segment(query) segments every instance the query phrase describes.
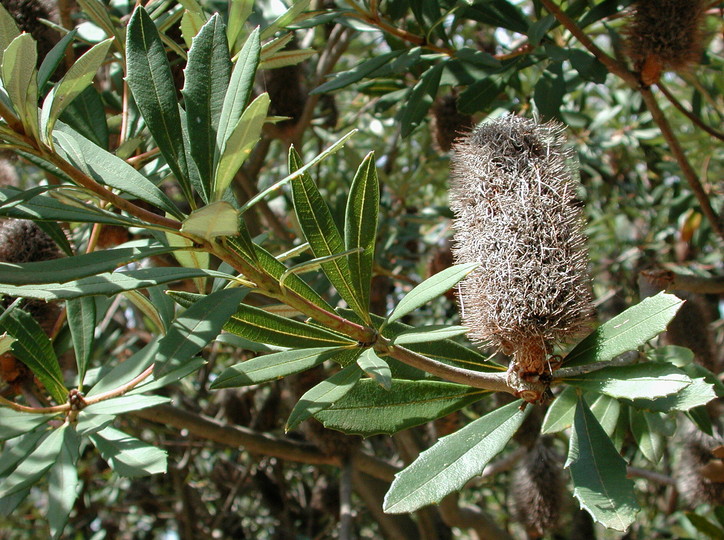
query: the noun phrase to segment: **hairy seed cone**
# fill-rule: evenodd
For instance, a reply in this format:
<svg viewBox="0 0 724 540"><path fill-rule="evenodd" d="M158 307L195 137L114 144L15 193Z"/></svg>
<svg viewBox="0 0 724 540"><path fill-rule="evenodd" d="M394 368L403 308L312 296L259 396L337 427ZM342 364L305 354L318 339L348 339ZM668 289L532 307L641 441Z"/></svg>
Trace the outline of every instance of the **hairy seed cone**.
<svg viewBox="0 0 724 540"><path fill-rule="evenodd" d="M509 115L481 125L455 145L451 162L450 205L455 214L454 256L457 263L477 262L481 265L460 284L459 299L463 322L470 328L469 335L474 340L491 343L507 354L514 354L512 370L524 380L530 374L548 373L546 357L554 344L568 342L585 330L593 314L581 209L575 198L576 185L571 150L566 147L562 126L555 123L539 124L532 120Z"/></svg>
<svg viewBox="0 0 724 540"><path fill-rule="evenodd" d="M721 459L716 458L713 451L724 444L723 440L718 437L712 437L691 426L682 436L683 443L675 472L676 486L685 501L692 507L703 503L707 503L714 506L724 504L724 483L717 471L721 469Z"/></svg>
<svg viewBox="0 0 724 540"><path fill-rule="evenodd" d="M444 152L448 152L451 148L455 140L472 129L474 123L472 117L458 112L457 107L457 97L451 94L442 97L436 100L431 109L432 113L432 120L431 127L435 142L440 151Z"/></svg>
<svg viewBox="0 0 724 540"><path fill-rule="evenodd" d="M626 46L629 55L633 61L637 70L641 72L642 81L647 85L654 84L660 78L661 72L667 70L682 71L698 63L701 52L703 35L702 28L705 11L705 2L701 0L637 0L634 14L625 31L627 35Z"/></svg>
<svg viewBox="0 0 724 540"><path fill-rule="evenodd" d="M513 474L511 488L512 514L515 520L525 526L528 535L532 538L538 538L557 525L563 504L563 495L565 491L565 486L562 473L561 458L554 448L552 439L545 437L541 437L515 470Z"/></svg>

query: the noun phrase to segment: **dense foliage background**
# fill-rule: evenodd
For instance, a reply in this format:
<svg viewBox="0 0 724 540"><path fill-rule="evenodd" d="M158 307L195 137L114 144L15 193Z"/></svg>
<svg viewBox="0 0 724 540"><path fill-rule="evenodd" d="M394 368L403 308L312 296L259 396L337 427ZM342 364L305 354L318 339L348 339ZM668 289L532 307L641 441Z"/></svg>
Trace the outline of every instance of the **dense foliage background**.
<svg viewBox="0 0 724 540"><path fill-rule="evenodd" d="M697 538L724 534L721 422L722 280L723 77L722 2L702 2L698 19L676 32L695 36L686 66L629 58L631 27L632 1L323 1L150 1L142 8L126 1L1 2L0 179L0 292L3 296L0 433L7 441L0 459L0 538L70 538L553 538ZM452 263L447 192L451 141L476 123L508 113L561 122L578 157L597 321L599 349L568 345L568 368L618 358L604 375L582 371L554 381L546 404L521 406L508 390L484 382L504 374L505 356L464 340L452 286L466 274ZM393 477L444 436L476 423L487 428L465 444L454 438L443 439L472 465L455 477L444 457L427 454L442 491L420 495L409 484L419 472ZM475 371L467 386L437 384L439 364ZM258 358L256 371L281 350L289 353L260 376L241 366ZM623 338L614 332L629 322L638 329ZM595 449L611 447L602 464ZM688 3L665 0L664 8Z"/></svg>

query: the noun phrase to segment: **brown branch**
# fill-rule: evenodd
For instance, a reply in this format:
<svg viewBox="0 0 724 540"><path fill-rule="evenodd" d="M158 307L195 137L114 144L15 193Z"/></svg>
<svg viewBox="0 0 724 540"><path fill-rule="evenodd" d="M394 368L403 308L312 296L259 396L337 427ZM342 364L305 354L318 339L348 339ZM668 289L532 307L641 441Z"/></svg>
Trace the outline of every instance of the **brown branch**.
<svg viewBox="0 0 724 540"><path fill-rule="evenodd" d="M644 279L658 290L681 290L694 293L707 294L724 294L724 276L716 276L706 277L679 273L672 270L661 269L659 270L646 270L640 272L640 277Z"/></svg>
<svg viewBox="0 0 724 540"><path fill-rule="evenodd" d="M674 479L670 476L638 467L627 466L627 477L632 478L637 477L652 481L656 483L668 485L675 485Z"/></svg>
<svg viewBox="0 0 724 540"><path fill-rule="evenodd" d="M675 97L661 81L657 81L656 85L664 95L672 104L678 110L688 118L692 123L711 135L721 140L724 140L724 133L721 132L706 124L691 111L685 108L681 102Z"/></svg>
<svg viewBox="0 0 724 540"><path fill-rule="evenodd" d="M444 522L448 525L461 528L474 530L480 540L514 540L512 536L499 526L495 522L489 515L480 508L476 506L461 504L457 493L453 493L444 498L440 504L439 510Z"/></svg>

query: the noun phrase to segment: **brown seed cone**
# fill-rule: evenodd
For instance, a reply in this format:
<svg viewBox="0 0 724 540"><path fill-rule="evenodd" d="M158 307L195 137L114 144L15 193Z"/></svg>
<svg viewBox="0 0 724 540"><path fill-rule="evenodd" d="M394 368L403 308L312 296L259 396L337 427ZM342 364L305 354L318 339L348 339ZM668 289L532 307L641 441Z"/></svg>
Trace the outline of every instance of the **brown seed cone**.
<svg viewBox="0 0 724 540"><path fill-rule="evenodd" d="M724 482L717 481L709 474L712 462L716 466L720 460L715 457L713 450L724 443L720 438L708 436L692 426L684 432L682 437L683 443L675 473L676 486L683 498L689 505L694 506L703 503L714 505L724 504Z"/></svg>
<svg viewBox="0 0 724 540"><path fill-rule="evenodd" d="M450 205L455 214L455 232L453 252L456 263L477 262L481 265L460 284L459 299L463 323L470 328L469 337L480 342L490 342L505 353L514 355L511 371L518 384L537 381L537 376L551 371L546 357L553 345L568 342L585 331L593 314L581 210L575 199L576 182L571 164L572 152L565 145L562 126L554 123L539 124L532 120L510 115L482 124L455 145L451 160Z"/></svg>
<svg viewBox="0 0 724 540"><path fill-rule="evenodd" d="M560 456L553 446L553 439L546 437L541 437L522 460L513 472L511 483L511 510L513 518L524 526L530 538L539 538L551 529L556 527L564 504L563 496L565 491L565 483L563 479L562 460Z"/></svg>
<svg viewBox="0 0 724 540"><path fill-rule="evenodd" d="M432 116L431 128L434 141L441 152L447 152L451 150L452 146L456 139L472 130L474 123L471 116L458 112L457 107L457 96L450 94L437 99L431 108Z"/></svg>
<svg viewBox="0 0 724 540"><path fill-rule="evenodd" d="M703 37L702 29L706 6L704 0L638 0L635 4L634 13L625 30L627 52L634 63L635 69L641 73L641 79L644 84L651 85L658 81L662 72L668 70L683 71L698 63L701 53Z"/></svg>

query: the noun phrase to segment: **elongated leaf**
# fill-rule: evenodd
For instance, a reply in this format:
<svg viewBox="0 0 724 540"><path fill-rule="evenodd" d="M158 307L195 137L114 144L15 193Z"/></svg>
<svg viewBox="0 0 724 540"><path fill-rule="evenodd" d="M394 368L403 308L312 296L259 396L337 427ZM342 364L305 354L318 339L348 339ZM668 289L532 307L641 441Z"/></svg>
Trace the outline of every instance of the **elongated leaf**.
<svg viewBox="0 0 724 540"><path fill-rule="evenodd" d="M196 210L183 222L182 231L196 235L207 240L212 240L220 236L230 236L238 233L239 212L229 202L223 201L217 201Z"/></svg>
<svg viewBox="0 0 724 540"><path fill-rule="evenodd" d="M125 272L106 273L61 284L53 283L49 284L16 286L0 285L0 294L40 299L47 301L62 299L68 299L94 295L111 295L125 291L152 287L161 284L199 277L208 277L231 278L225 274L207 270L187 268L165 267L157 267Z"/></svg>
<svg viewBox="0 0 724 540"><path fill-rule="evenodd" d="M647 362L626 366L613 366L579 376L567 378L566 382L577 387L598 392L615 398L642 399L654 399L677 393L691 383L691 379L684 373L670 364L655 362Z"/></svg>
<svg viewBox="0 0 724 540"><path fill-rule="evenodd" d="M52 431L25 460L20 463L12 473L0 481L0 498L4 498L27 489L38 481L56 461L63 445L64 432L69 426L66 424Z"/></svg>
<svg viewBox="0 0 724 540"><path fill-rule="evenodd" d="M215 379L210 388L214 389L244 386L272 381L292 374L307 370L340 353L338 348L320 347L285 351L257 357L227 368Z"/></svg>
<svg viewBox="0 0 724 540"><path fill-rule="evenodd" d="M41 115L41 131L45 140L50 140L50 135L53 130L56 121L62 112L92 81L98 69L104 61L114 38L110 38L95 45L73 63L61 80L57 83L46 97L43 103Z"/></svg>
<svg viewBox="0 0 724 540"><path fill-rule="evenodd" d="M237 309L246 292L237 288L220 290L207 296L190 307L175 320L164 337L159 342L154 373L159 377L170 370L178 368L198 353L212 340L218 336L223 326Z"/></svg>
<svg viewBox="0 0 724 540"><path fill-rule="evenodd" d="M360 368L384 389L389 390L391 386L391 373L390 368L386 361L378 356L372 348L368 348L357 358L357 363Z"/></svg>
<svg viewBox="0 0 724 540"><path fill-rule="evenodd" d="M312 388L301 397L293 409L285 426L285 432L296 428L301 422L324 410L345 396L359 381L362 375L362 371L357 364L350 364L341 370Z"/></svg>
<svg viewBox="0 0 724 540"><path fill-rule="evenodd" d="M172 399L163 396L145 395L124 395L119 397L98 402L90 405L83 409L82 414L107 415L117 415L170 402Z"/></svg>
<svg viewBox="0 0 724 540"><path fill-rule="evenodd" d="M369 308L370 293L379 207L379 197L380 187L374 163L374 153L369 153L359 167L352 182L346 208L345 223L345 250L351 250L361 248L362 251L348 255L349 267L354 287L360 294L362 307Z"/></svg>
<svg viewBox="0 0 724 540"><path fill-rule="evenodd" d="M34 317L22 310L15 308L0 324L0 329L5 331L16 339L12 347L14 353L35 375L58 404L64 404L67 399L68 391L64 384L61 370L51 342Z"/></svg>
<svg viewBox="0 0 724 540"><path fill-rule="evenodd" d="M621 409L620 401L603 394L587 393L583 395L587 402L592 402L590 409L603 429L606 434L611 437L616 429Z"/></svg>
<svg viewBox="0 0 724 540"><path fill-rule="evenodd" d="M445 64L441 62L429 68L411 90L409 96L402 106L397 116L397 118L401 126L401 134L403 138L408 136L419 124L423 120L427 114L437 91Z"/></svg>
<svg viewBox="0 0 724 540"><path fill-rule="evenodd" d="M428 342L452 338L464 334L468 331L468 327L462 326L432 325L426 327L414 328L399 334L394 338L393 343L397 345L405 345Z"/></svg>
<svg viewBox="0 0 724 540"><path fill-rule="evenodd" d="M4 333L0 335L0 355L2 355L11 349L12 344L16 339Z"/></svg>
<svg viewBox="0 0 724 540"><path fill-rule="evenodd" d="M52 283L65 283L80 278L111 271L119 266L148 257L155 256L170 252L173 248L157 245L151 245L145 241L132 244L127 247L121 247L103 251L93 252L72 257L43 261L24 263L10 263L0 262L0 283L11 285L22 285Z"/></svg>
<svg viewBox="0 0 724 540"><path fill-rule="evenodd" d="M288 26L295 22L299 15L309 7L311 0L298 0L292 4L289 9L272 22L264 31L261 35L262 40L270 37L280 29Z"/></svg>
<svg viewBox="0 0 724 540"><path fill-rule="evenodd" d="M79 455L80 439L73 426L67 426L63 431L63 441L57 460L50 470L48 481L48 509L47 513L51 536L55 538L60 538L78 495L79 480L76 465Z"/></svg>
<svg viewBox="0 0 724 540"><path fill-rule="evenodd" d="M662 457L665 446L664 434L671 436L671 432L667 433L666 427L664 421L658 413L652 413L645 411L638 411L633 408L630 412L630 421L631 431L638 446L643 456L651 462L657 464Z"/></svg>
<svg viewBox="0 0 724 540"><path fill-rule="evenodd" d="M101 454L118 475L128 477L137 477L166 472L167 465L166 452L143 442L110 426L94 434L90 434L90 438Z"/></svg>
<svg viewBox="0 0 724 540"><path fill-rule="evenodd" d="M93 143L106 151L109 146L109 131L106 119L104 105L100 93L93 86L89 86L64 110L60 117L62 122Z"/></svg>
<svg viewBox="0 0 724 540"><path fill-rule="evenodd" d="M81 386L93 351L96 316L96 307L95 300L91 297L86 297L66 301L66 313L72 337L78 372L78 379Z"/></svg>
<svg viewBox="0 0 724 540"><path fill-rule="evenodd" d="M158 350L160 340L156 338L147 345L135 353L128 359L118 364L105 366L98 375L98 379L93 386L86 394L86 398L101 394L117 388L131 381L153 364Z"/></svg>
<svg viewBox="0 0 724 540"><path fill-rule="evenodd" d="M254 3L254 0L231 0L229 10L229 25L227 29L227 36L231 49L235 49L237 42L245 23L252 11Z"/></svg>
<svg viewBox="0 0 724 540"><path fill-rule="evenodd" d="M224 327L225 330L254 342L277 346L298 348L350 346L356 344L351 339L315 326L289 319L249 305L241 305Z"/></svg>
<svg viewBox="0 0 724 540"><path fill-rule="evenodd" d="M707 382L704 378L693 378L691 384L678 393L654 400L648 399L636 399L632 403L636 408L651 411L669 413L667 412L680 411L685 412L706 404L717 397L712 385Z"/></svg>
<svg viewBox="0 0 724 540"><path fill-rule="evenodd" d="M23 434L31 431L56 416L51 414L34 414L16 411L3 406L0 409L0 440L4 440L11 439Z"/></svg>
<svg viewBox="0 0 724 540"><path fill-rule="evenodd" d="M154 139L171 170L178 181L187 200L193 200L190 183L177 97L173 79L163 43L155 25L143 7L137 7L132 15L127 28L126 52L127 56L127 74L126 79L135 101Z"/></svg>
<svg viewBox="0 0 724 540"><path fill-rule="evenodd" d="M399 513L412 512L427 505L437 503L446 495L462 488L468 480L482 473L486 464L503 449L532 408L527 407L525 411L520 410L521 401L519 400L491 412L469 424L455 433L442 438L433 446L420 454L412 464L397 474L384 500L383 509L386 513Z"/></svg>
<svg viewBox="0 0 724 540"><path fill-rule="evenodd" d="M216 138L216 151L214 163L217 162L234 130L237 125L251 93L258 65L261 46L258 27L250 34L240 52L233 68L228 86L225 93L219 120Z"/></svg>
<svg viewBox="0 0 724 540"><path fill-rule="evenodd" d="M216 136L224 98L230 77L232 64L229 58L229 50L224 23L218 14L214 14L195 36L188 54L183 93L186 109L191 155L196 163L206 194L207 201L212 190L211 186L214 158L219 153Z"/></svg>
<svg viewBox="0 0 724 540"><path fill-rule="evenodd" d="M613 444L593 415L581 396L579 396L566 466L570 471L574 486L574 495L594 519L609 528L624 531L634 522L638 509L632 481L626 478L626 463L616 450Z"/></svg>
<svg viewBox="0 0 724 540"><path fill-rule="evenodd" d="M574 366L610 360L623 353L637 348L663 331L684 302L673 295L662 292L652 297L647 298L602 325L578 344L564 359L564 366Z"/></svg>
<svg viewBox="0 0 724 540"><path fill-rule="evenodd" d="M57 147L61 150L60 155L81 170L102 184L116 188L151 204L178 218L183 216L171 200L154 184L126 162L95 144L60 121L53 134L53 139Z"/></svg>
<svg viewBox="0 0 724 540"><path fill-rule="evenodd" d="M361 63L354 68L350 70L333 74L329 81L324 83L310 92L310 94L317 94L326 93L343 88L360 80L383 66L404 52L402 49L379 55L376 55L372 58Z"/></svg>
<svg viewBox="0 0 724 540"><path fill-rule="evenodd" d="M0 4L0 62L1 64L3 54L8 45L20 34L20 30L17 27L15 21L2 4Z"/></svg>
<svg viewBox="0 0 724 540"><path fill-rule="evenodd" d="M248 157L261 136L262 128L266 118L270 103L269 94L263 93L251 102L246 108L226 141L218 162L214 177L213 200L220 200L239 169Z"/></svg>
<svg viewBox="0 0 724 540"><path fill-rule="evenodd" d="M328 408L314 415L325 427L351 434L356 434L366 437L378 434L391 435L405 429L422 424L449 414L481 399L490 393L486 391L446 382L430 381L410 381L394 378L390 389L386 390L370 379L362 379L349 393Z"/></svg>
<svg viewBox="0 0 724 540"><path fill-rule="evenodd" d="M344 251L344 245L341 236L328 207L309 174L305 173L292 183L292 189L294 205L299 224L316 258L327 257ZM355 289L347 258L338 258L321 264L323 270L332 284L354 312L364 319L368 317L368 310L362 300L362 292ZM289 153L289 168L291 174L302 166L301 159L292 147Z"/></svg>
<svg viewBox="0 0 724 540"><path fill-rule="evenodd" d="M10 444L5 444L0 459L0 477L6 477L9 471L13 470L18 463L22 461L36 448L40 441L50 433L47 430L39 429L24 434L15 441Z"/></svg>
<svg viewBox="0 0 724 540"><path fill-rule="evenodd" d="M0 72L4 88L28 135L37 138L38 131L37 86L37 72L35 68L37 59L36 44L31 35L27 33L22 33L12 40L5 50L2 56L2 63L0 67Z"/></svg>
<svg viewBox="0 0 724 540"><path fill-rule="evenodd" d="M392 323L445 292L455 285L480 264L474 262L465 264L452 266L427 279L415 287L406 295L402 298L391 314L387 317L386 324Z"/></svg>
<svg viewBox="0 0 724 540"><path fill-rule="evenodd" d="M41 92L64 57L67 49L77 34L77 28L73 28L71 31L64 35L45 57L42 62L38 70L38 74L37 79L38 87ZM3 31L0 28L0 33ZM2 53L0 54L1 59Z"/></svg>
<svg viewBox="0 0 724 540"><path fill-rule="evenodd" d="M572 424L578 399L576 389L572 387L566 387L555 399L548 409L545 416L542 428L542 433L547 434L561 431L571 426Z"/></svg>

